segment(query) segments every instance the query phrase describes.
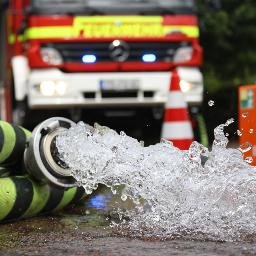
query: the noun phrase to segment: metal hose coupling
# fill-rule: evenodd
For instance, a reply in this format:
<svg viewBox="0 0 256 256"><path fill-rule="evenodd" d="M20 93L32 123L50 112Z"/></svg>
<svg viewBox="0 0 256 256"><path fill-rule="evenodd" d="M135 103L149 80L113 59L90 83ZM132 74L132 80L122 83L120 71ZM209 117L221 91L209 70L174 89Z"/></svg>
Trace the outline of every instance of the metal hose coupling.
<svg viewBox="0 0 256 256"><path fill-rule="evenodd" d="M63 131L70 128L75 123L68 119L60 117L54 117L46 120L41 123L33 130L32 135L25 150L24 155L24 161L25 167L28 173L36 180L40 182L50 184L59 187L67 188L76 186L76 180L71 175L71 171L67 165L59 158L58 150L56 146L56 139L58 135Z"/></svg>

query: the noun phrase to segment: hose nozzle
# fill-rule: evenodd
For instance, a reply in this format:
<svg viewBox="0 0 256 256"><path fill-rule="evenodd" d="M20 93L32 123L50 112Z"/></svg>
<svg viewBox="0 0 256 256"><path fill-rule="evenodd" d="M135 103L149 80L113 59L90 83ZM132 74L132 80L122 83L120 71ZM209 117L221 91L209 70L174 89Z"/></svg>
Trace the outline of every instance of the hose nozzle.
<svg viewBox="0 0 256 256"><path fill-rule="evenodd" d="M75 123L68 119L60 117L54 117L44 121L37 126L33 131L32 136L25 151L24 156L24 161L26 169L31 176L35 179L39 181L57 186L66 188L76 186L76 180L71 176L71 171L64 161L62 161L59 156L58 150L56 146L56 139L59 134L63 131L68 129Z"/></svg>

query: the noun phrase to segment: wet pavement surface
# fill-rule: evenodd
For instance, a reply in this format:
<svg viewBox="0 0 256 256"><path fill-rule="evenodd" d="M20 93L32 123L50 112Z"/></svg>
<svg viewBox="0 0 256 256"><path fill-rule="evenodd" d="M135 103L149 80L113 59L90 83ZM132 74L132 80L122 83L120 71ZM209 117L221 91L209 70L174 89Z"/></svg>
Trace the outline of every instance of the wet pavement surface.
<svg viewBox="0 0 256 256"><path fill-rule="evenodd" d="M117 255L142 256L177 255L181 256L185 255L192 256L200 255L225 256L235 256L240 255L249 256L256 255L256 239L253 238L253 242L214 242L206 241L176 240L169 240L161 241L154 239L138 239L125 236L121 236L113 229L109 227L109 220L117 220L114 211L117 206L126 209L133 207L127 199L126 202L121 201L119 192L114 196L109 189L102 187L78 206L67 208L65 212L5 223L0 223L0 256L42 255L43 256L49 255L60 256L70 255L107 256Z"/></svg>
<svg viewBox="0 0 256 256"><path fill-rule="evenodd" d="M68 214L63 215L47 216L37 217L26 220L22 220L10 223L0 224L0 255L5 255L9 256L16 255L53 255L57 256L72 255L134 255L146 255L150 256L161 255L220 255L256 255L256 242L239 242L231 243L177 240L159 241L155 240L144 240L117 236L110 227L105 225L102 216L95 214L91 216L90 215Z"/></svg>

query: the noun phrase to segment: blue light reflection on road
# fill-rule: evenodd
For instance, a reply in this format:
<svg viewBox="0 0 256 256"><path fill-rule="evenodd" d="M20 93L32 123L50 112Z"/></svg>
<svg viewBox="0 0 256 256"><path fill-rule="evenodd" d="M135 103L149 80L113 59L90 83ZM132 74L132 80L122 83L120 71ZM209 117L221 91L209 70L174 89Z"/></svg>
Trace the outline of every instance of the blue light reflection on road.
<svg viewBox="0 0 256 256"><path fill-rule="evenodd" d="M92 197L88 200L88 206L92 208L99 209L103 209L107 207L107 203L111 200L108 199L112 198L112 196L109 192L109 194L98 194Z"/></svg>

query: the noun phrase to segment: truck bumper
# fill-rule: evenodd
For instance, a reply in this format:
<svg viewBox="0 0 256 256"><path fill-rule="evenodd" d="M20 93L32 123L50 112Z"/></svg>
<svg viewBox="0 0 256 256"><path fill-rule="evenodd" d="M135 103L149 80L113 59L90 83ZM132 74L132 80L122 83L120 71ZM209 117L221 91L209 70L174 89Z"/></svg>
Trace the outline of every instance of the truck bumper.
<svg viewBox="0 0 256 256"><path fill-rule="evenodd" d="M32 70L29 75L28 80L27 94L29 108L33 109L46 108L59 108L76 107L128 106L163 105L167 100L167 92L169 88L171 76L171 72L127 72L105 73L65 73L57 69L48 69L46 70ZM184 92L186 100L189 104L196 105L202 103L203 93L203 79L200 70L196 68L184 67L177 69L181 79L181 87Z"/></svg>

